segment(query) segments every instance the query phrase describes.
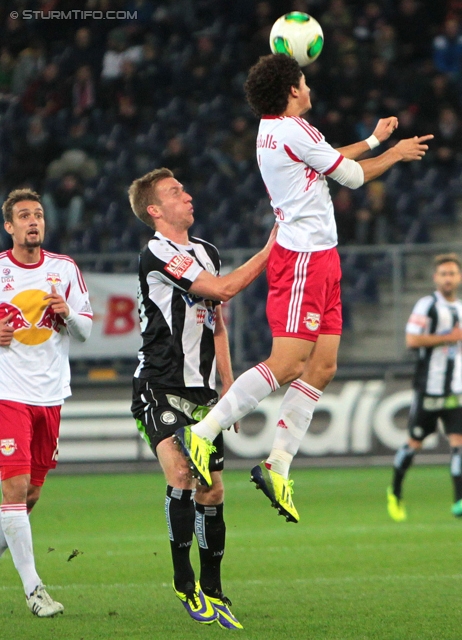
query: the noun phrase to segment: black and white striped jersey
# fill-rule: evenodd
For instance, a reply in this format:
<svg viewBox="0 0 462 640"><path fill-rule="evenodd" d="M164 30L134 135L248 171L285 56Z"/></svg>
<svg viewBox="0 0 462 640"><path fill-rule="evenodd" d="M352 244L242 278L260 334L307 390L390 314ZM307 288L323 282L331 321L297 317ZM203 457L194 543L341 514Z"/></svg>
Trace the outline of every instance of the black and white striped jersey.
<svg viewBox="0 0 462 640"><path fill-rule="evenodd" d="M179 245L157 232L140 254L138 304L141 327L142 345L138 354L139 364L134 375L138 378L148 379L153 386L159 388L199 387L215 389L216 362L215 358L214 335L217 302L204 299L188 293L193 282L203 270L218 276L220 268L220 261L217 249L206 241L192 237L188 245Z"/></svg>
<svg viewBox="0 0 462 640"><path fill-rule="evenodd" d="M462 346L460 342L433 347L420 348L414 381L414 386L416 390L428 395L443 396L462 393ZM462 326L462 300L457 300L449 303L438 291L417 301L406 326L406 333L415 334L436 334L443 335L451 332L456 325Z"/></svg>

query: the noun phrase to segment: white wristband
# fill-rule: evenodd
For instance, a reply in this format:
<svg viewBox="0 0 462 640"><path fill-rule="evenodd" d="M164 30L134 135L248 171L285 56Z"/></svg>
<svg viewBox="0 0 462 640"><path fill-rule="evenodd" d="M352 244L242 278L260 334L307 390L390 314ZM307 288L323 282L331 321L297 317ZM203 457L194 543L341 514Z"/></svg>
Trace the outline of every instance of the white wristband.
<svg viewBox="0 0 462 640"><path fill-rule="evenodd" d="M370 149L373 149L380 145L380 143L376 136L372 134L372 135L368 137L365 141L368 145Z"/></svg>

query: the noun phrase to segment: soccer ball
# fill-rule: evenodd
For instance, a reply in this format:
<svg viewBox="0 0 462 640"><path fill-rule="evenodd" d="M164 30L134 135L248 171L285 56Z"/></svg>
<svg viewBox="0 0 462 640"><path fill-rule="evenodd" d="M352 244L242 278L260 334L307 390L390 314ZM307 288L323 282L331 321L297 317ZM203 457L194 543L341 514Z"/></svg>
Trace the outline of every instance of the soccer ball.
<svg viewBox="0 0 462 640"><path fill-rule="evenodd" d="M280 17L274 24L271 30L270 37L270 46L272 53L281 53L289 55L296 59L300 66L305 66L315 61L321 53L324 43L323 32L319 23L311 16L302 12L291 12Z"/></svg>

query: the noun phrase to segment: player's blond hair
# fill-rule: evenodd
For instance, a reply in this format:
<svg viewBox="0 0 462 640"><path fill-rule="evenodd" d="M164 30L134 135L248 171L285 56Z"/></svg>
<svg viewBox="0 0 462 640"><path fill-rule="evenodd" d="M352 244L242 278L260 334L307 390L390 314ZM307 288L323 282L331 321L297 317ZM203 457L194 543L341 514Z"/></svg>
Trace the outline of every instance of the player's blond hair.
<svg viewBox="0 0 462 640"><path fill-rule="evenodd" d="M164 167L156 169L133 181L129 188L128 193L130 204L133 212L139 219L151 228L155 229L155 224L153 219L147 211L147 207L152 204L157 205L161 203L156 193L156 186L159 181L169 177L174 177L173 172L169 169Z"/></svg>
<svg viewBox="0 0 462 640"><path fill-rule="evenodd" d="M449 253L445 254L440 254L434 257L434 266L435 272L439 266L446 263L451 262L455 263L459 269L462 269L462 263L459 257L456 253Z"/></svg>
<svg viewBox="0 0 462 640"><path fill-rule="evenodd" d="M31 189L27 188L22 188L13 190L9 193L7 198L3 204L2 209L3 217L5 222L13 222L13 206L19 202L26 201L33 201L38 202L40 205L41 203L40 195L36 192Z"/></svg>

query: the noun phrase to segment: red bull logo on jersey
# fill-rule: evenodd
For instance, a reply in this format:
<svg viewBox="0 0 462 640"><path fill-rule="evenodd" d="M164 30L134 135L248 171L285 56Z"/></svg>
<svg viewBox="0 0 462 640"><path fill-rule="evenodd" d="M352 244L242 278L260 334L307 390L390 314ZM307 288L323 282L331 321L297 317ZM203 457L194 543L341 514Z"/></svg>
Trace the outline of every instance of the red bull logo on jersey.
<svg viewBox="0 0 462 640"><path fill-rule="evenodd" d="M12 314L12 317L8 323L14 327L15 331L19 329L25 328L29 328L33 325L26 319L21 309L15 305L10 303L2 302L0 305L0 319Z"/></svg>
<svg viewBox="0 0 462 640"><path fill-rule="evenodd" d="M5 456L11 456L16 451L17 447L17 446L14 439L3 439L1 440L0 441L0 453Z"/></svg>
<svg viewBox="0 0 462 640"><path fill-rule="evenodd" d="M59 273L52 273L48 272L47 275L46 281L56 286L62 282L61 278Z"/></svg>
<svg viewBox="0 0 462 640"><path fill-rule="evenodd" d="M42 290L27 290L19 293L12 298L10 302L0 302L0 319L12 314L10 324L15 328L14 337L17 341L27 345L37 345L46 342L55 332L59 333L61 327L66 325L64 321L59 314L55 314L52 309L48 306L48 302L43 299L48 293Z"/></svg>
<svg viewBox="0 0 462 640"><path fill-rule="evenodd" d="M316 313L308 312L303 320L303 322L308 330L315 331L319 328L320 322L320 314Z"/></svg>

